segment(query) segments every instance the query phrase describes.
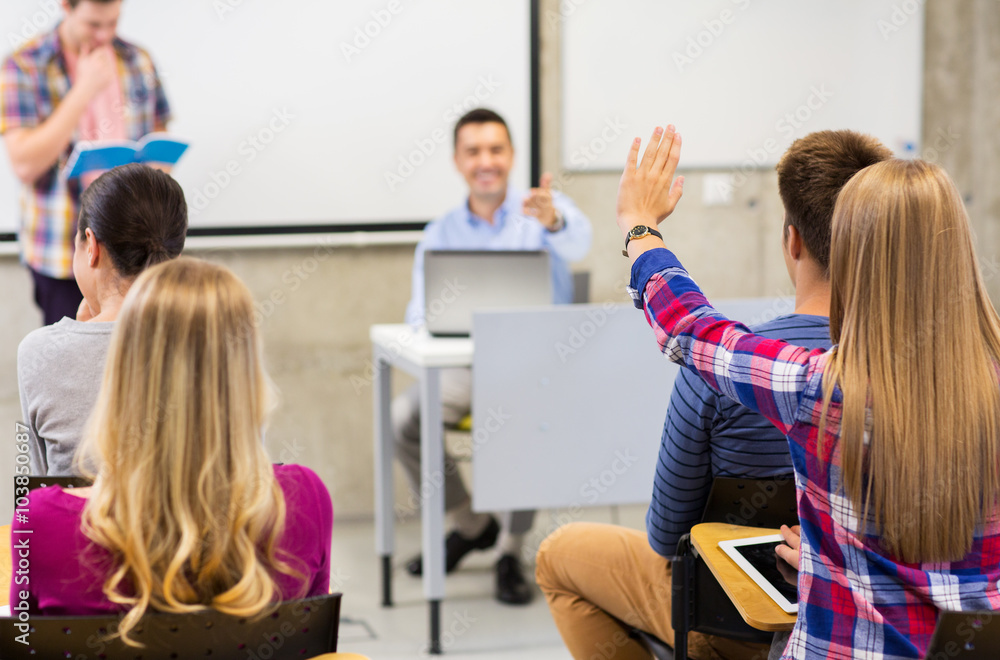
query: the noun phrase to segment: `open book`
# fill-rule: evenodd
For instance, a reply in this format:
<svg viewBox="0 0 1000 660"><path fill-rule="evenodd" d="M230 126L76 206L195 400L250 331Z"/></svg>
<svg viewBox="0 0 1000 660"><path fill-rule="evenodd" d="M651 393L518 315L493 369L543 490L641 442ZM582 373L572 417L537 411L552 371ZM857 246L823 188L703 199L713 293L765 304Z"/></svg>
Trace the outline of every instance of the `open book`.
<svg viewBox="0 0 1000 660"><path fill-rule="evenodd" d="M67 179L74 179L91 172L102 171L130 163L160 163L168 165L175 165L190 145L186 142L168 133L149 133L138 142L113 140L88 142L81 142L77 144L68 161L64 171Z"/></svg>

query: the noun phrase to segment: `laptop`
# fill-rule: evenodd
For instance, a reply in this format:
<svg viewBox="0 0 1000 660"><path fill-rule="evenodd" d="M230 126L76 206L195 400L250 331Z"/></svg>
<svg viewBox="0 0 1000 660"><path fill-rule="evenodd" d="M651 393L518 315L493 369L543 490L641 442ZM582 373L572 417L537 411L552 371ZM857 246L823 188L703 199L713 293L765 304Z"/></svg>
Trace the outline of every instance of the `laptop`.
<svg viewBox="0 0 1000 660"><path fill-rule="evenodd" d="M425 321L428 332L435 336L468 336L472 333L472 312L487 309L514 308L552 305L553 298L549 256L547 251L469 250L427 250L424 255L424 281Z"/></svg>

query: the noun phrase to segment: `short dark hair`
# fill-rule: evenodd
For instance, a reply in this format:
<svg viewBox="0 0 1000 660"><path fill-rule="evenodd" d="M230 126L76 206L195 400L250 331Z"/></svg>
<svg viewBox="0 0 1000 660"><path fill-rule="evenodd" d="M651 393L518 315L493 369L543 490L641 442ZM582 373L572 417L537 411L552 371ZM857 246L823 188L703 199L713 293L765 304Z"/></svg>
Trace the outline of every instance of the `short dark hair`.
<svg viewBox="0 0 1000 660"><path fill-rule="evenodd" d="M70 7L74 9L85 0L67 0ZM110 4L110 3L119 1L121 0L87 0L95 3L106 4Z"/></svg>
<svg viewBox="0 0 1000 660"><path fill-rule="evenodd" d="M453 141L453 146L457 147L458 134L461 128L469 124L500 123L507 132L508 138L512 145L512 140L509 127L503 118L497 113L491 110L484 108L477 108L468 112L459 119L454 128Z"/></svg>
<svg viewBox="0 0 1000 660"><path fill-rule="evenodd" d="M796 227L810 253L828 274L830 258L831 224L835 203L840 190L857 172L871 165L893 157L893 152L872 136L848 130L828 131L812 133L795 141L784 154L777 165L778 185L785 212L783 232L790 226Z"/></svg>
<svg viewBox="0 0 1000 660"><path fill-rule="evenodd" d="M81 196L78 230L81 236L89 228L108 253L115 269L122 277L133 278L150 266L178 256L183 249L188 225L187 206L182 187L169 175L142 164L131 164L115 168L103 174L90 185Z"/></svg>

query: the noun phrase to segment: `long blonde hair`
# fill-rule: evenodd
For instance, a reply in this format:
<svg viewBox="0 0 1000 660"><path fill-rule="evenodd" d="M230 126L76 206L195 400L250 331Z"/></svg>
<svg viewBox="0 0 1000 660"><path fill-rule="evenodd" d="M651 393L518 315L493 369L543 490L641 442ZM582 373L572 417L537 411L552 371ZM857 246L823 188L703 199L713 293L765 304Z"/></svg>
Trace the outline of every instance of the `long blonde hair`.
<svg viewBox="0 0 1000 660"><path fill-rule="evenodd" d="M285 523L285 500L261 441L271 397L269 382L262 367L261 350L254 325L252 299L245 286L226 268L182 257L153 267L141 274L128 293L113 334L101 391L77 459L79 468L97 467L94 487L83 514L83 532L95 543L111 552L113 564L102 590L111 601L129 608L118 629L124 641L146 611L190 612L208 608L246 617L265 611L278 592L273 571L302 576L275 553Z"/></svg>
<svg viewBox="0 0 1000 660"><path fill-rule="evenodd" d="M884 549L906 562L955 561L970 552L976 525L997 515L1000 449L1000 394L997 365L1000 360L1000 321L987 295L977 263L969 221L958 190L942 168L927 162L894 159L870 166L853 177L841 191L834 211L831 259L831 336L836 347L824 375L824 404L820 438L835 415L830 405L836 385L842 392L840 435L844 489L864 520L873 520Z"/></svg>

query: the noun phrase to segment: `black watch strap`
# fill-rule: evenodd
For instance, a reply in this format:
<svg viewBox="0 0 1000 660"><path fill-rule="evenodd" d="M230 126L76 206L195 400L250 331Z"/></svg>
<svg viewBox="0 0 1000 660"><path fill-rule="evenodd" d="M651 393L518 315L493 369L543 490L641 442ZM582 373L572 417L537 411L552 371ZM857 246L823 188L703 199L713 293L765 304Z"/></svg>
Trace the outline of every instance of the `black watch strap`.
<svg viewBox="0 0 1000 660"><path fill-rule="evenodd" d="M623 256L628 257L627 248L630 241L634 238L643 238L649 235L655 236L662 239L662 234L658 231L645 225L639 225L628 233L625 240L625 248L622 252ZM632 236L632 232L639 227L642 227L645 231L636 236Z"/></svg>

